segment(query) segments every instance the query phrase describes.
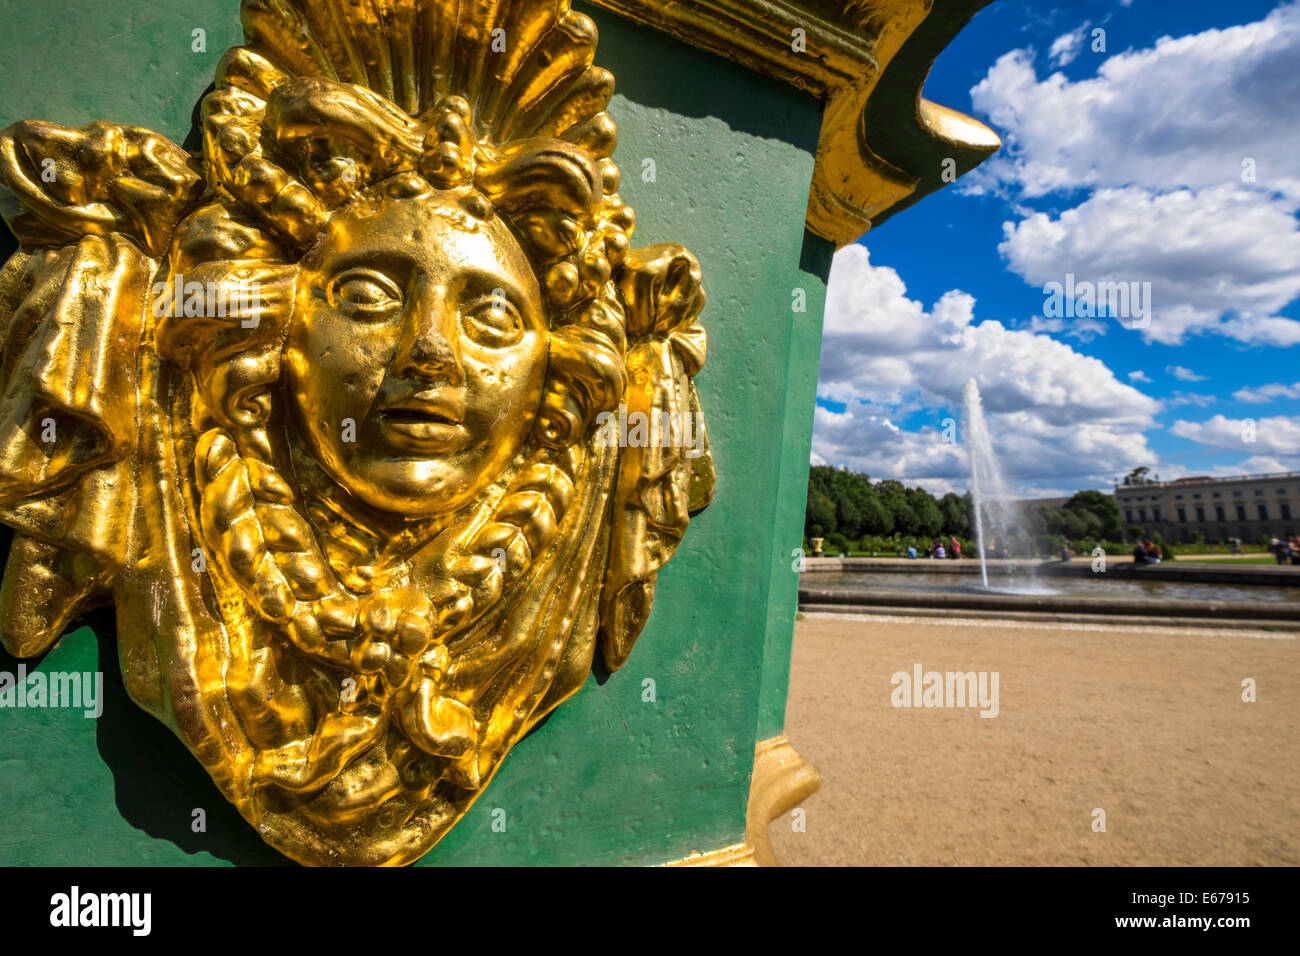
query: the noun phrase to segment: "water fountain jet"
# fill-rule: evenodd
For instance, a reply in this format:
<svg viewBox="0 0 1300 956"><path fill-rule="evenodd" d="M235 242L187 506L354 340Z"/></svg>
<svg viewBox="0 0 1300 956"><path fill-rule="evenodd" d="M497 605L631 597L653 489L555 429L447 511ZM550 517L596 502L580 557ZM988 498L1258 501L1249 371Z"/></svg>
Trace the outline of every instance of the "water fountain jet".
<svg viewBox="0 0 1300 956"><path fill-rule="evenodd" d="M987 555L989 544L1000 547L1009 556L1022 551L1027 543L1017 509L1009 495L1000 465L993 451L977 383L972 377L962 386L965 423L963 442L968 448L971 478L970 487L976 536L976 548L980 564L982 587L987 589L989 585ZM991 542L986 539L986 533L991 535Z"/></svg>

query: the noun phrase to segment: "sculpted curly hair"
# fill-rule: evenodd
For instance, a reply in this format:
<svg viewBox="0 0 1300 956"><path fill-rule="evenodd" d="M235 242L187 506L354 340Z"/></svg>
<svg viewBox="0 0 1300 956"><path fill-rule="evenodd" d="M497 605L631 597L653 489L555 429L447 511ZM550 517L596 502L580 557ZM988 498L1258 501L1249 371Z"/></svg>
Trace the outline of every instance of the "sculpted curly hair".
<svg viewBox="0 0 1300 956"><path fill-rule="evenodd" d="M517 236L534 265L549 311L548 376L533 433L538 443L559 449L583 438L598 414L616 407L626 385L624 316L611 276L627 260L634 213L619 200L617 166L568 141L540 134L498 146L476 135L468 101L451 95L416 119L366 88L319 78L288 78L247 50L235 49L218 72L230 83L204 100L204 143L212 200L182 222L173 239L171 272L230 291L255 286L258 300L223 316L204 315L160 322L159 349L167 359L194 372L194 383L221 424L234 428L263 426L270 411L268 392L280 378L279 354L289 328L297 263L323 231L331 215L377 191L409 198L444 191L470 216L482 221L498 214ZM613 148L613 125L601 114L605 150Z"/></svg>

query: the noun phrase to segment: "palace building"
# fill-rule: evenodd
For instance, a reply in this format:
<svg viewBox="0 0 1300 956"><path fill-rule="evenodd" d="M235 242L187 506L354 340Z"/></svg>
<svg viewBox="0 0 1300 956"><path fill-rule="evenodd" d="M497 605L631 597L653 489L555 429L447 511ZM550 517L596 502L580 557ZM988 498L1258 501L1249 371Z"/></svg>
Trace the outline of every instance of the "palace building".
<svg viewBox="0 0 1300 956"><path fill-rule="evenodd" d="M1300 531L1300 471L1256 475L1225 477L1196 476L1167 481L1139 479L1116 485L1115 495L1126 527L1139 526L1149 535L1159 533L1170 542L1191 542L1199 531L1207 542L1222 542L1234 537L1250 543L1273 537L1285 537Z"/></svg>

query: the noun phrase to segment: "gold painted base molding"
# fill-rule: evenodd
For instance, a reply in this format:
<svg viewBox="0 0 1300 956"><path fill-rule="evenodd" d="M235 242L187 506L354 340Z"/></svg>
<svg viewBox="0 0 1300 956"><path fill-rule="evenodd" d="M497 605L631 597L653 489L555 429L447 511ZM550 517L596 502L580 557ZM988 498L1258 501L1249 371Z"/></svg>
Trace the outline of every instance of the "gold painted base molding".
<svg viewBox="0 0 1300 956"><path fill-rule="evenodd" d="M780 866L768 840L768 828L776 818L795 808L820 787L820 777L815 767L795 751L785 735L758 742L748 804L745 838L744 842L705 852L698 852L665 865L672 866L726 867L741 866Z"/></svg>
<svg viewBox="0 0 1300 956"><path fill-rule="evenodd" d="M695 852L682 859L661 865L669 867L756 867L754 847L747 841L706 852Z"/></svg>
<svg viewBox="0 0 1300 956"><path fill-rule="evenodd" d="M785 735L758 742L747 812L746 842L752 846L755 866L780 866L768 840L768 828L777 818L789 812L817 790L820 784L820 777L815 767L794 749Z"/></svg>

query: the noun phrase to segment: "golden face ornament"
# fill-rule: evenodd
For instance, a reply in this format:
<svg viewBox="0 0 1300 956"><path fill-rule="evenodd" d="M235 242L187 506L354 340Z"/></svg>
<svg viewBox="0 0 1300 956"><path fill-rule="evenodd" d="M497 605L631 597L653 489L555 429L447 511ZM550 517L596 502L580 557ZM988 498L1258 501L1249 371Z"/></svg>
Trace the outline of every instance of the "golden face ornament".
<svg viewBox="0 0 1300 956"><path fill-rule="evenodd" d="M22 246L1 271L0 519L15 530L0 596L0 628L6 648L20 658L42 655L86 607L113 603L123 679L133 700L175 731L242 815L280 852L307 865L404 864L420 858L465 814L519 738L583 684L598 650L611 670L623 664L650 611L656 575L712 493L713 473L692 378L704 363L701 272L693 256L675 243L632 249L633 213L619 199L609 73L592 65L596 28L562 1L485 5L449 0L243 0L244 45L226 52L202 109L203 153L194 156L152 131L100 122L76 130L27 120L0 133L0 207ZM682 425L671 440L620 447L604 424L619 410Z"/></svg>

